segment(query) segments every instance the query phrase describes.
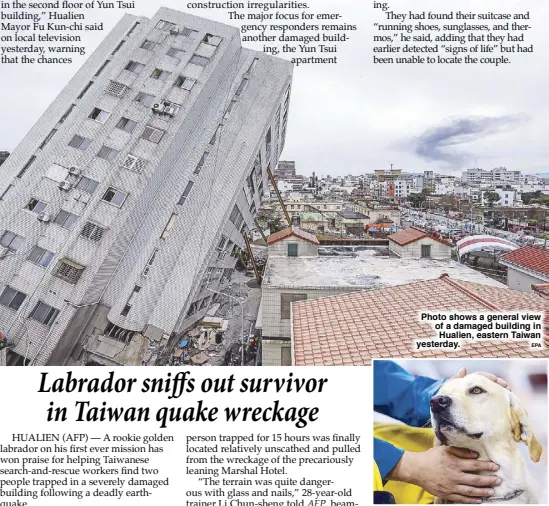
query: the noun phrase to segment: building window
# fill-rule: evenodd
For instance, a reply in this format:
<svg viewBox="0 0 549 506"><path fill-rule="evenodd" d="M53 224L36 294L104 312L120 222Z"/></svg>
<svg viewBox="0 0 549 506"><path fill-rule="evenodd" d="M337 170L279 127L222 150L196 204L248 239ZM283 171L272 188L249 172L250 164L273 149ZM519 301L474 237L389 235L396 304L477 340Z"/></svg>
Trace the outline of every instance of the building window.
<svg viewBox="0 0 549 506"><path fill-rule="evenodd" d="M129 133L132 133L137 125L137 122L124 117L122 117L117 124L116 127Z"/></svg>
<svg viewBox="0 0 549 506"><path fill-rule="evenodd" d="M171 57L177 58L180 59L184 56L185 52L185 51L182 50L174 47L170 47L172 48L169 48L166 54Z"/></svg>
<svg viewBox="0 0 549 506"><path fill-rule="evenodd" d="M6 195L7 197L8 192L14 188L14 185L12 184L11 183L8 187L0 197L0 201L5 199Z"/></svg>
<svg viewBox="0 0 549 506"><path fill-rule="evenodd" d="M136 285L133 290L122 312L121 313L122 316L127 316L133 304L133 302L137 294L141 290L140 286Z"/></svg>
<svg viewBox="0 0 549 506"><path fill-rule="evenodd" d="M240 227L244 221L244 220L240 211L237 206L236 204L233 208L233 209L229 218L232 223L234 224L236 228Z"/></svg>
<svg viewBox="0 0 549 506"><path fill-rule="evenodd" d="M84 226L80 234L83 237L95 243L99 243L101 240L106 230L105 228L91 221L87 221Z"/></svg>
<svg viewBox="0 0 549 506"><path fill-rule="evenodd" d="M93 194L99 184L99 182L83 176L78 182L75 187L76 189L84 192L89 194Z"/></svg>
<svg viewBox="0 0 549 506"><path fill-rule="evenodd" d="M153 104L155 96L143 92L139 92L135 99L135 101L136 101L147 107L149 107Z"/></svg>
<svg viewBox="0 0 549 506"><path fill-rule="evenodd" d="M107 146L103 146L100 150L97 155L98 157L109 161L113 161L118 155L119 151L114 149Z"/></svg>
<svg viewBox="0 0 549 506"><path fill-rule="evenodd" d="M28 169L36 159L36 156L32 155L25 165L18 174L17 177L17 178L21 178Z"/></svg>
<svg viewBox="0 0 549 506"><path fill-rule="evenodd" d="M140 74L143 70L145 67L145 65L141 63L133 61L131 61L126 65L125 70L136 74Z"/></svg>
<svg viewBox="0 0 549 506"><path fill-rule="evenodd" d="M183 205L183 204L187 198L194 184L194 182L193 181L189 181L183 193L178 202L178 205Z"/></svg>
<svg viewBox="0 0 549 506"><path fill-rule="evenodd" d="M226 120L229 116L236 102L236 100L232 99L224 113L224 117Z"/></svg>
<svg viewBox="0 0 549 506"><path fill-rule="evenodd" d="M25 293L18 291L8 286L6 286L4 290L0 296L0 304L16 311L20 308L26 297Z"/></svg>
<svg viewBox="0 0 549 506"><path fill-rule="evenodd" d="M78 96L77 99L81 99L86 94L89 89L93 84L93 81L90 81L84 88Z"/></svg>
<svg viewBox="0 0 549 506"><path fill-rule="evenodd" d="M125 42L125 40L123 40L115 47L116 48L112 51L111 56L117 53L123 45Z"/></svg>
<svg viewBox="0 0 549 506"><path fill-rule="evenodd" d="M254 70L259 60L259 58L254 58L249 67L247 72L250 73Z"/></svg>
<svg viewBox="0 0 549 506"><path fill-rule="evenodd" d="M206 67L210 61L209 58L195 54L194 54L190 60L189 63L202 67Z"/></svg>
<svg viewBox="0 0 549 506"><path fill-rule="evenodd" d="M94 75L94 77L95 77L99 76L106 67L110 62L110 60L106 60L97 71Z"/></svg>
<svg viewBox="0 0 549 506"><path fill-rule="evenodd" d="M63 123L71 113L76 105L77 104L71 104L71 105L69 108L61 118L60 117L59 123Z"/></svg>
<svg viewBox="0 0 549 506"><path fill-rule="evenodd" d="M142 138L150 141L157 144L160 143L161 140L165 132L162 130L149 126L147 126L144 131L141 137Z"/></svg>
<svg viewBox="0 0 549 506"><path fill-rule="evenodd" d="M195 30L193 30L189 28L184 28L181 33L183 36L187 37L191 40L194 40L198 34L199 32Z"/></svg>
<svg viewBox="0 0 549 506"><path fill-rule="evenodd" d="M75 135L69 143L69 146L82 150L86 150L89 146L91 144L91 140L81 136L77 135Z"/></svg>
<svg viewBox="0 0 549 506"><path fill-rule="evenodd" d="M0 238L0 246L8 249L9 250L14 252L20 249L24 241L24 238L8 230L6 230Z"/></svg>
<svg viewBox="0 0 549 506"><path fill-rule="evenodd" d="M235 94L236 96L240 96L246 88L249 82L249 79L245 78L243 78Z"/></svg>
<svg viewBox="0 0 549 506"><path fill-rule="evenodd" d="M209 143L212 146L214 146L220 133L221 127L222 126L218 126L211 139Z"/></svg>
<svg viewBox="0 0 549 506"><path fill-rule="evenodd" d="M151 51L153 51L156 45L157 44L153 41L149 40L144 40L140 47L143 49Z"/></svg>
<svg viewBox="0 0 549 506"><path fill-rule="evenodd" d="M281 294L281 319L289 320L291 312L291 304L298 301L307 300L307 294Z"/></svg>
<svg viewBox="0 0 549 506"><path fill-rule="evenodd" d="M72 230L79 216L69 212L61 210L55 218L53 222L68 230Z"/></svg>
<svg viewBox="0 0 549 506"><path fill-rule="evenodd" d="M219 46L222 40L222 38L221 37L210 34L206 34L206 35L203 40L203 43L211 45L217 47Z"/></svg>
<svg viewBox="0 0 549 506"><path fill-rule="evenodd" d="M136 29L140 24L140 23L138 20L127 33L126 36L126 37L130 36Z"/></svg>
<svg viewBox="0 0 549 506"><path fill-rule="evenodd" d="M28 257L29 261L37 265L44 267L48 267L54 257L54 253L38 246L34 246L31 252Z"/></svg>
<svg viewBox="0 0 549 506"><path fill-rule="evenodd" d="M72 284L76 284L81 276L85 266L83 266L67 259L62 259L58 264L54 273L55 276L68 282Z"/></svg>
<svg viewBox="0 0 549 506"><path fill-rule="evenodd" d="M285 346L280 348L280 352L281 350L281 366L290 366L292 365L291 352L291 347Z"/></svg>
<svg viewBox="0 0 549 506"><path fill-rule="evenodd" d="M94 108L88 117L99 123L103 124L106 122L109 117L111 113L107 111L103 110L99 108Z"/></svg>
<svg viewBox="0 0 549 506"><path fill-rule="evenodd" d="M430 258L431 256L431 245L421 245L421 258Z"/></svg>
<svg viewBox="0 0 549 506"><path fill-rule="evenodd" d="M35 307L28 317L44 325L51 326L54 322L60 311L40 301Z"/></svg>
<svg viewBox="0 0 549 506"><path fill-rule="evenodd" d="M163 231L160 238L162 239L166 239L166 238L173 227L175 223L177 216L177 214L173 213L167 223L164 230Z"/></svg>
<svg viewBox="0 0 549 506"><path fill-rule="evenodd" d="M171 74L171 73L158 68L157 68L155 69L154 69L151 75L151 79L159 80L165 82Z"/></svg>
<svg viewBox="0 0 549 506"><path fill-rule="evenodd" d="M48 205L44 202L34 198L32 198L25 208L26 209L33 212L38 213L39 213L45 210L47 206Z"/></svg>
<svg viewBox="0 0 549 506"><path fill-rule="evenodd" d="M116 206L117 207L121 207L125 201L128 194L111 187L109 187L106 191L102 198L102 200Z"/></svg>
<svg viewBox="0 0 549 506"><path fill-rule="evenodd" d="M176 26L175 24L167 21L162 20L157 23L156 28L165 31L169 31Z"/></svg>
<svg viewBox="0 0 549 506"><path fill-rule="evenodd" d="M57 131L57 129L52 129L48 135L39 147L39 149L43 149L46 145L53 137Z"/></svg>
<svg viewBox="0 0 549 506"><path fill-rule="evenodd" d="M196 175L198 175L202 169L206 161L209 154L208 152L204 152L198 164L193 173Z"/></svg>
<svg viewBox="0 0 549 506"><path fill-rule="evenodd" d="M22 355L19 354L13 351L8 349L6 355L6 366L26 366L30 363L30 359L28 359Z"/></svg>
<svg viewBox="0 0 549 506"><path fill-rule="evenodd" d="M158 248L155 248L148 261L142 273L143 276L147 276L158 252Z"/></svg>
<svg viewBox="0 0 549 506"><path fill-rule="evenodd" d="M287 245L288 257L297 257L298 255L298 244L296 243L290 243Z"/></svg>
<svg viewBox="0 0 549 506"><path fill-rule="evenodd" d="M125 85L121 83L114 81L110 81L106 89L107 92L116 96L123 96L129 88Z"/></svg>
<svg viewBox="0 0 549 506"><path fill-rule="evenodd" d="M126 158L122 164L122 168L133 171L138 173L142 173L147 163L147 161L133 155L129 154Z"/></svg>
<svg viewBox="0 0 549 506"><path fill-rule="evenodd" d="M125 343L129 342L132 338L135 333L134 331L124 329L109 322L105 330L105 336Z"/></svg>
<svg viewBox="0 0 549 506"><path fill-rule="evenodd" d="M188 78L183 76L179 76L176 80L173 86L189 91L192 89L196 82L194 79Z"/></svg>

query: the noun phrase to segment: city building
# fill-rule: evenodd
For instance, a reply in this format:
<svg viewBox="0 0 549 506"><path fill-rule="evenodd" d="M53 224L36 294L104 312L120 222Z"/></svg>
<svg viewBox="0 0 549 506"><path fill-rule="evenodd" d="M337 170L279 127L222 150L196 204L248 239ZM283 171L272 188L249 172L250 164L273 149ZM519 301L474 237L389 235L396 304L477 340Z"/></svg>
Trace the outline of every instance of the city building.
<svg viewBox="0 0 549 506"><path fill-rule="evenodd" d="M512 171L508 170L504 167L499 167L489 170L477 168L468 169L462 173L462 182L472 185L512 183L517 184L521 182L522 178L521 171L517 170Z"/></svg>
<svg viewBox="0 0 549 506"><path fill-rule="evenodd" d="M274 171L274 177L278 180L292 179L296 177L296 166L295 161L279 161L278 166Z"/></svg>
<svg viewBox="0 0 549 506"><path fill-rule="evenodd" d="M207 313L210 304L224 295L212 292L227 288L236 259L233 253L244 246L244 237L254 226L254 217L268 188L267 167L275 168L284 145L290 98L292 65L284 60L243 48L237 28L162 7L151 19L125 15L93 53L10 156L0 171L0 322L13 346L0 354L0 364L19 365L99 364L103 365L154 364L154 357Z"/></svg>

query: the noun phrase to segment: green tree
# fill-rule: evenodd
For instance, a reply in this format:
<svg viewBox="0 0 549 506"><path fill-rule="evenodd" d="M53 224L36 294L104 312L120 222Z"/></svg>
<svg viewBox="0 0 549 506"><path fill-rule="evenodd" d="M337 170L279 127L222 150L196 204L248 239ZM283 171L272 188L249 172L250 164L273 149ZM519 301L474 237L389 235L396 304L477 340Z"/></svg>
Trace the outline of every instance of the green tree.
<svg viewBox="0 0 549 506"><path fill-rule="evenodd" d="M488 202L488 207L493 207L495 202L497 202L500 200L500 196L497 192L489 190L485 191L483 195L484 199Z"/></svg>

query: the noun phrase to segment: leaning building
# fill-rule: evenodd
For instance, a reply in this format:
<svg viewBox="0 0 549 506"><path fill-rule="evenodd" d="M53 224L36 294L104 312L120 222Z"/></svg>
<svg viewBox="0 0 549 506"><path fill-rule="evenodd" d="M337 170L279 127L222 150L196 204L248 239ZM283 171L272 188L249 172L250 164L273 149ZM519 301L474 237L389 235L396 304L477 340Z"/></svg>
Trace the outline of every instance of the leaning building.
<svg viewBox="0 0 549 506"><path fill-rule="evenodd" d="M216 294L211 291L226 288L237 259L233 253L244 246L244 237L254 226L254 217L267 190L267 167L275 167L284 144L290 97L292 65L286 61L241 47L239 29L162 7L152 19L125 15L72 79L2 166L0 177L0 328L8 337L9 346L0 352L0 365L58 365L79 363L109 365L143 364L151 358L151 349L194 324L206 311Z"/></svg>

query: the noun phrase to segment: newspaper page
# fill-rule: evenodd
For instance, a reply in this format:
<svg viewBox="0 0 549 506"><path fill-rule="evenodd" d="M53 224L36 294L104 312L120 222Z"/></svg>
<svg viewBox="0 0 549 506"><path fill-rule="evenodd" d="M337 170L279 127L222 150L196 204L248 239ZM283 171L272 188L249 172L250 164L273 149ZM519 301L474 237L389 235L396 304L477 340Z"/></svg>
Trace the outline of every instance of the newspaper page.
<svg viewBox="0 0 549 506"><path fill-rule="evenodd" d="M547 504L547 360L549 356L549 153L547 109L549 11L543 0L375 0L203 1L147 0L0 0L0 365L2 432L0 439L0 506L89 503L183 504L187 506L362 506L367 504L494 503Z"/></svg>

